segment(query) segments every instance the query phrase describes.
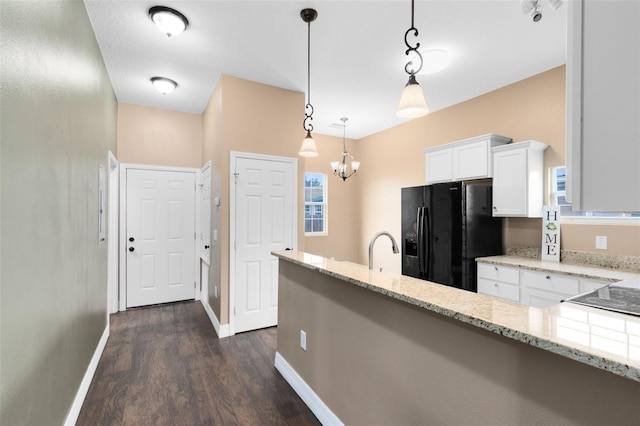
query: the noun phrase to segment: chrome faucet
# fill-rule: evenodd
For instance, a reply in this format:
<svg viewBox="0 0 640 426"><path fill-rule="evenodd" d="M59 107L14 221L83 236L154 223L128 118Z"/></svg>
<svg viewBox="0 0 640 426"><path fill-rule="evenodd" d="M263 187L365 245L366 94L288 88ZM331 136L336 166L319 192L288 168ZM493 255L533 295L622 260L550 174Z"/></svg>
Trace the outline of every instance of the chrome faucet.
<svg viewBox="0 0 640 426"><path fill-rule="evenodd" d="M399 253L398 247L394 238L389 232L383 231L375 234L372 238L369 245L368 259L369 263L368 262L369 270L373 270L373 247L375 242L377 238L383 235L388 236L391 241L393 253L395 254Z"/></svg>

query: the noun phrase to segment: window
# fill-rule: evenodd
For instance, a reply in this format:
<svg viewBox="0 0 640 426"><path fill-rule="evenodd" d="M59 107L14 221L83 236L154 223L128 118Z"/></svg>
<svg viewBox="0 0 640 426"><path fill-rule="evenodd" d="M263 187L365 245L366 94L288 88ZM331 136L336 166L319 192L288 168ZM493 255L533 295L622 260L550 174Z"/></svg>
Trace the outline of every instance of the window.
<svg viewBox="0 0 640 426"><path fill-rule="evenodd" d="M326 175L318 173L305 173L305 235L327 235L327 220L326 216L327 200Z"/></svg>
<svg viewBox="0 0 640 426"><path fill-rule="evenodd" d="M595 218L600 218L604 219L613 218L640 218L640 213L597 212L572 211L571 203L566 200L566 167L564 166L551 168L551 200L552 204L560 206L560 215L564 217Z"/></svg>

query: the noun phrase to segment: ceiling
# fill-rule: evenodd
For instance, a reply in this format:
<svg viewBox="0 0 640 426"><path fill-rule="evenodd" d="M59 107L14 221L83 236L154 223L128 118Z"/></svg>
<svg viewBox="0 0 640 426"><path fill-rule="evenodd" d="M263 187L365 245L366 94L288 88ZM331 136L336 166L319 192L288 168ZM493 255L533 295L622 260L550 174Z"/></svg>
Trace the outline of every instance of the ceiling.
<svg viewBox="0 0 640 426"><path fill-rule="evenodd" d="M404 35L411 22L411 2L407 0L370 1L318 0L203 1L157 0L85 0L86 7L105 61L118 101L198 114L202 113L221 74L228 75L301 92L307 93L307 24L300 18L300 10L313 6L319 15L311 25L311 101L315 110L313 117L314 132L342 137L342 130L333 124L348 116L347 138L358 139L408 121L395 116L395 109L406 80ZM449 51L453 60L449 68L436 74L417 76L431 110L437 111L563 64L566 51L566 4L555 11L544 3L542 20L536 23L522 13L519 0L417 0L415 4L415 23L422 49L441 48ZM157 30L148 16L148 9L156 5L171 7L183 13L189 19L189 27L182 35L169 38ZM165 95L156 92L148 80L155 76L171 78L180 85L173 93ZM301 135L305 108L301 106L300 117Z"/></svg>

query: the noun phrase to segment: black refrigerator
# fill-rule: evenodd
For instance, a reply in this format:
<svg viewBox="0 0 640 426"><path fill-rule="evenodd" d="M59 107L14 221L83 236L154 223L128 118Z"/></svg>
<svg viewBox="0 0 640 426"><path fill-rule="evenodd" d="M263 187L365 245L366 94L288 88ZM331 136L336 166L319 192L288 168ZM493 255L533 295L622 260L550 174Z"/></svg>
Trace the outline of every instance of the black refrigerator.
<svg viewBox="0 0 640 426"><path fill-rule="evenodd" d="M475 258L478 257L502 254L502 218L493 218L492 213L492 180L442 183L424 186L401 188L402 208L402 274L475 292L477 291Z"/></svg>

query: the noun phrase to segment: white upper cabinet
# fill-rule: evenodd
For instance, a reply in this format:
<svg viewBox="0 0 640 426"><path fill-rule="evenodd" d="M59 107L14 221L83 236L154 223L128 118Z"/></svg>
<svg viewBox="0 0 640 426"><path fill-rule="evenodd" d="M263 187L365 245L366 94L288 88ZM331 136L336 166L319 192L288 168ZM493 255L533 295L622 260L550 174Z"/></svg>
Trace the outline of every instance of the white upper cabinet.
<svg viewBox="0 0 640 426"><path fill-rule="evenodd" d="M574 210L593 211L640 211L640 1L617 0L597 1L568 1L567 74L566 160L567 170L567 198L572 204Z"/></svg>
<svg viewBox="0 0 640 426"><path fill-rule="evenodd" d="M431 148L425 149L426 171L426 184L444 182L477 179L492 177L492 158L491 151L492 147L508 144L511 140L510 138L494 134L488 134Z"/></svg>
<svg viewBox="0 0 640 426"><path fill-rule="evenodd" d="M543 175L544 151L548 145L537 141L526 141L493 148L493 184L492 188L493 216L506 217L542 217L543 195Z"/></svg>

